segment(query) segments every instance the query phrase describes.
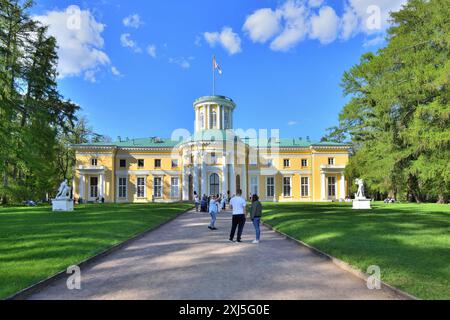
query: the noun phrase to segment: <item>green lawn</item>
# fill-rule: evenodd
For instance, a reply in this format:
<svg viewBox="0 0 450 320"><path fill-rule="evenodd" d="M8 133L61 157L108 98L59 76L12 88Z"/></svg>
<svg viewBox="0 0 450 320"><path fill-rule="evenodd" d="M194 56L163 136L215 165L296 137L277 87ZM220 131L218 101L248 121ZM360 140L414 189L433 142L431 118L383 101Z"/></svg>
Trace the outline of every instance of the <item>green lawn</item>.
<svg viewBox="0 0 450 320"><path fill-rule="evenodd" d="M380 265L383 281L423 299L450 299L450 206L430 204L392 204L376 203L373 210L356 211L351 209L351 204L302 204L264 204L265 222L281 231L307 243L364 271L371 265Z"/></svg>
<svg viewBox="0 0 450 320"><path fill-rule="evenodd" d="M77 207L74 213L52 213L50 207L23 208L22 207L0 208L0 298L4 298L45 278L65 269L69 266L80 262L114 245L122 242L141 232L156 226L190 208L191 204L156 204L134 205L84 205Z"/></svg>

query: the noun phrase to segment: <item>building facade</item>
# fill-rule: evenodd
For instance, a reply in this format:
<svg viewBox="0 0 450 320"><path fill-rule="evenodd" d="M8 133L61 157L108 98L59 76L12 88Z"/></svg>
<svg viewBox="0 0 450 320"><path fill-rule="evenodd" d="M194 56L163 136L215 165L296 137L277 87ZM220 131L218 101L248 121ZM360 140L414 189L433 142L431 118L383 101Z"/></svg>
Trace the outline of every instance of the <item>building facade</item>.
<svg viewBox="0 0 450 320"><path fill-rule="evenodd" d="M156 137L106 143L98 143L75 145L76 159L75 177L73 182L74 198L89 202L104 198L106 202L127 203L172 202L193 200L194 191L200 195L221 194L234 195L240 188L244 195L258 194L263 201L298 202L330 201L345 199L348 194L348 184L344 172L349 159L350 146L345 144L329 143L313 143L307 139L295 138L263 137L254 131L238 132L233 129L233 116L236 106L232 99L222 96L208 96L197 99L194 103L195 121L194 133L188 137L165 139Z"/></svg>

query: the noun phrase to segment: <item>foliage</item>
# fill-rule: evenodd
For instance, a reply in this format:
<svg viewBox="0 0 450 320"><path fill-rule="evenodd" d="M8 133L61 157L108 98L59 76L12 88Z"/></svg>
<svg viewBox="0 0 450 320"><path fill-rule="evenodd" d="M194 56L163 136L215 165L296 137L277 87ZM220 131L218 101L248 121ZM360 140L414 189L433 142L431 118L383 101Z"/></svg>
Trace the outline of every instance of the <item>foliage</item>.
<svg viewBox="0 0 450 320"><path fill-rule="evenodd" d="M368 182L369 190L373 196L377 194L390 194L402 199L419 202L437 200L444 202L448 201L450 192L450 92L449 88L450 72L450 0L411 0L398 12L391 14L393 25L388 31L388 45L377 52L364 54L361 58L360 63L344 74L342 86L345 94L351 96L351 101L341 110L339 127L333 128L324 139L331 140L341 140L350 138L354 145L355 155L351 159L347 174L352 177L362 177Z"/></svg>

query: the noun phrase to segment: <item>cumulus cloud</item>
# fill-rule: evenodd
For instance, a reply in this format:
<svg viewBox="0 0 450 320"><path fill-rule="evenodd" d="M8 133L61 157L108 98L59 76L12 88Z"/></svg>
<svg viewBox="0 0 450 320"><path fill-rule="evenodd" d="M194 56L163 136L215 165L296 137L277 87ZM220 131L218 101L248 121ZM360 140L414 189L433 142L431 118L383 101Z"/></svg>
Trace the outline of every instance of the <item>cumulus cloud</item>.
<svg viewBox="0 0 450 320"><path fill-rule="evenodd" d="M340 22L338 17L333 8L326 6L321 8L318 15L313 15L311 18L311 26L310 37L313 39L317 39L323 44L327 44L333 42L337 37Z"/></svg>
<svg viewBox="0 0 450 320"><path fill-rule="evenodd" d="M204 38L211 47L215 47L219 43L231 56L242 51L241 46L241 40L237 33L233 32L232 28L228 27L224 27L221 32L204 32Z"/></svg>
<svg viewBox="0 0 450 320"><path fill-rule="evenodd" d="M326 5L324 0L287 0L275 8L262 8L255 11L246 18L243 27L245 33L254 43L265 43L270 40L270 48L275 51L288 51L305 39L316 39L323 44L329 44L337 39L346 40L358 34L363 34L374 37L370 43L381 42L377 37L384 34L389 25L389 14L393 11L398 11L408 0L344 0L344 8L340 17L331 6Z"/></svg>
<svg viewBox="0 0 450 320"><path fill-rule="evenodd" d="M249 36L253 42L257 42L264 43L267 41L280 31L280 20L281 16L278 12L273 10L269 8L265 8L254 11L254 13L248 16L244 24L243 29Z"/></svg>
<svg viewBox="0 0 450 320"><path fill-rule="evenodd" d="M56 10L50 11L44 15L34 16L33 18L49 27L48 32L56 38L58 46L58 68L59 78L61 78L84 75L85 80L92 82L96 82L95 75L100 69L98 67L111 65L110 59L107 54L103 51L104 41L102 35L105 25L96 21L95 17L87 10L81 10L76 6L70 6L65 10L60 11Z"/></svg>
<svg viewBox="0 0 450 320"><path fill-rule="evenodd" d="M140 27L143 23L141 20L140 16L137 14L133 14L123 19L123 22L124 26L134 28L136 29Z"/></svg>
<svg viewBox="0 0 450 320"><path fill-rule="evenodd" d="M111 69L112 74L116 76L120 76L122 75L120 71L114 66L112 66Z"/></svg>
<svg viewBox="0 0 450 320"><path fill-rule="evenodd" d="M141 53L142 51L142 50L135 41L131 39L131 35L128 33L126 33L121 35L120 40L122 46L128 48L132 49L135 53Z"/></svg>

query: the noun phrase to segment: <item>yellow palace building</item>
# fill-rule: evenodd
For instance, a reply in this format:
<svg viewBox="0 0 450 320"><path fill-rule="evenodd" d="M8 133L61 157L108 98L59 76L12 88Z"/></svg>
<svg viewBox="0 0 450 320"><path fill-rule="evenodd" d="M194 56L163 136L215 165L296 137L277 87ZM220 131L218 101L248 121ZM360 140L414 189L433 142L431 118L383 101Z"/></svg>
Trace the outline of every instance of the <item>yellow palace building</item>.
<svg viewBox="0 0 450 320"><path fill-rule="evenodd" d="M271 133L270 137L255 130L233 130L233 115L237 105L233 100L224 96L205 96L194 101L195 122L194 135L165 139L156 137L121 141L110 143L95 143L75 145L76 157L75 177L73 183L74 197L85 201L95 201L104 198L105 202L127 203L166 202L188 201L193 199L194 192L200 195L223 194L233 196L240 188L245 196L257 193L263 201L287 202L292 201L325 201L344 200L348 195L348 184L344 172L349 159L350 145L324 142L314 143L308 139L294 138L280 138Z"/></svg>

